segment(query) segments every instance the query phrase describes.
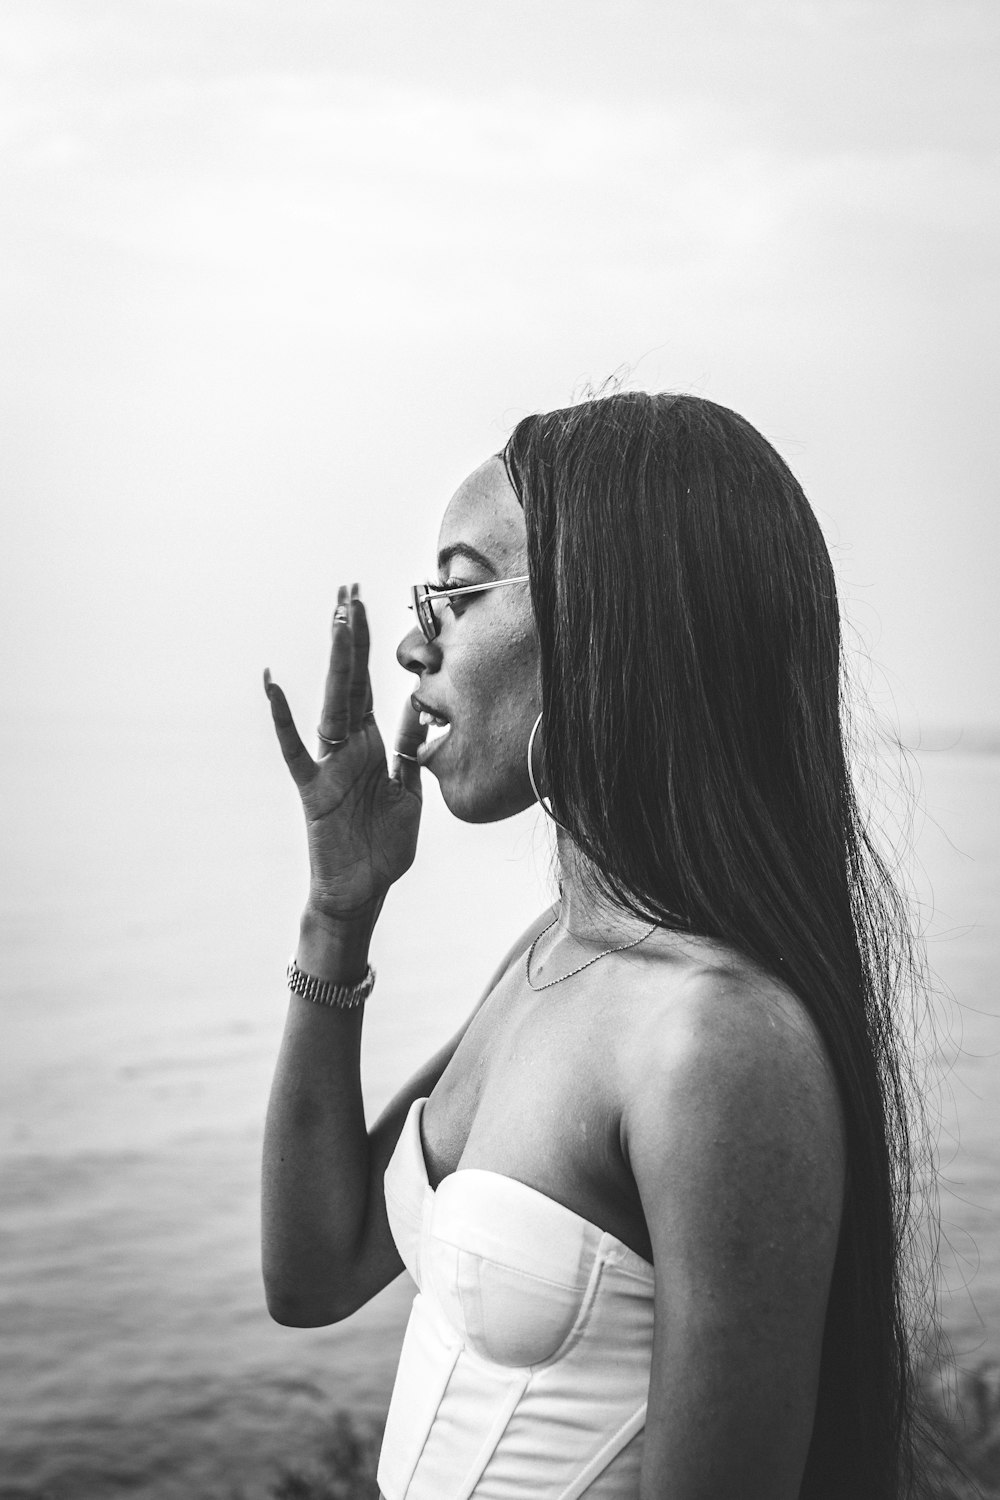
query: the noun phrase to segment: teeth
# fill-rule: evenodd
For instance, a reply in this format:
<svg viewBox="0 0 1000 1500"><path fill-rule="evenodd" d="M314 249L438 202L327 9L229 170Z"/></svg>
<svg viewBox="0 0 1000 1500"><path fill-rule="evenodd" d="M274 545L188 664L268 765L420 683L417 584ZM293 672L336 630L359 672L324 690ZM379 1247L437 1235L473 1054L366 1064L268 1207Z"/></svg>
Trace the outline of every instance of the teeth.
<svg viewBox="0 0 1000 1500"><path fill-rule="evenodd" d="M419 717L420 724L424 726L447 727L448 721L425 710L420 712Z"/></svg>

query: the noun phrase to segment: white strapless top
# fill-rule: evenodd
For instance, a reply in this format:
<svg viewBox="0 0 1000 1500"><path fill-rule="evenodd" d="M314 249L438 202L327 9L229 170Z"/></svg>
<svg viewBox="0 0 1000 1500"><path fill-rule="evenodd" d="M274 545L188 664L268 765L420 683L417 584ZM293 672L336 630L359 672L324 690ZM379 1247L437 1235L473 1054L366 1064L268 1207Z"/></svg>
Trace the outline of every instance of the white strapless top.
<svg viewBox="0 0 1000 1500"><path fill-rule="evenodd" d="M384 1436L377 1478L386 1500L593 1500L635 1500L638 1490L653 1333L654 1268L622 1242L551 1198L510 1177L476 1168L461 1168L430 1189L421 1139L422 1098L412 1105L384 1179L389 1222L401 1258L419 1288L409 1319Z"/></svg>

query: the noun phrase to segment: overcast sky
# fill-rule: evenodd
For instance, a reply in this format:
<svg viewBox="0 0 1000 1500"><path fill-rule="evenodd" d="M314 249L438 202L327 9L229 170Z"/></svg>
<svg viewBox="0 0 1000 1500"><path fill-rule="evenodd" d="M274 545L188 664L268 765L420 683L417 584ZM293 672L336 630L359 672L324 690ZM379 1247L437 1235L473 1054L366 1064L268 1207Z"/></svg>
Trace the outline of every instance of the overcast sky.
<svg viewBox="0 0 1000 1500"><path fill-rule="evenodd" d="M451 491L526 411L562 404L623 368L636 386L693 390L741 410L774 441L807 486L834 552L850 615L877 665L875 687L906 723L972 725L998 720L998 148L997 0L633 0L471 4L466 0L6 0L0 13L0 235L4 532L0 584L14 642L5 652L8 698L29 715L209 716L222 734L260 722L259 671L267 663L300 701L317 697L336 582L359 577L372 604L380 701L407 691L391 650L406 625L404 586L429 572L439 515Z"/></svg>

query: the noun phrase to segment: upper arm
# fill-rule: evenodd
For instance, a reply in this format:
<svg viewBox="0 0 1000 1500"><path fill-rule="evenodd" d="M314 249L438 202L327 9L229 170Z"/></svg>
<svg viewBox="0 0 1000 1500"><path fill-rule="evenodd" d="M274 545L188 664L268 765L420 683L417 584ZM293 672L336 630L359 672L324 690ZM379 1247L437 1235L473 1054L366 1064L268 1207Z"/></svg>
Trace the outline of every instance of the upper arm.
<svg viewBox="0 0 1000 1500"><path fill-rule="evenodd" d="M837 1091L815 1033L789 1003L771 1004L767 995L719 977L689 994L645 1045L623 1113L623 1138L650 1232L656 1273L654 1341L643 1469L643 1496L683 1500L727 1494L771 1500L797 1496L813 1421L826 1307L839 1229L843 1179L842 1129Z"/></svg>

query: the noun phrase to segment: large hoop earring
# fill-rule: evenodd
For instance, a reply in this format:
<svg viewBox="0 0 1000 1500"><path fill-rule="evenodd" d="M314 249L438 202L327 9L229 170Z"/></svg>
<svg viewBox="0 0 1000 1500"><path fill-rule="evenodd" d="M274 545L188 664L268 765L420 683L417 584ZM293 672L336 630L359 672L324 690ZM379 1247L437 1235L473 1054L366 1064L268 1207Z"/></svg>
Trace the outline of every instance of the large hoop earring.
<svg viewBox="0 0 1000 1500"><path fill-rule="evenodd" d="M541 711L535 720L529 736L527 751L527 768L530 784L536 801L548 818L560 827L564 826L544 800L536 783L533 767L533 750L535 738L543 716Z"/></svg>

